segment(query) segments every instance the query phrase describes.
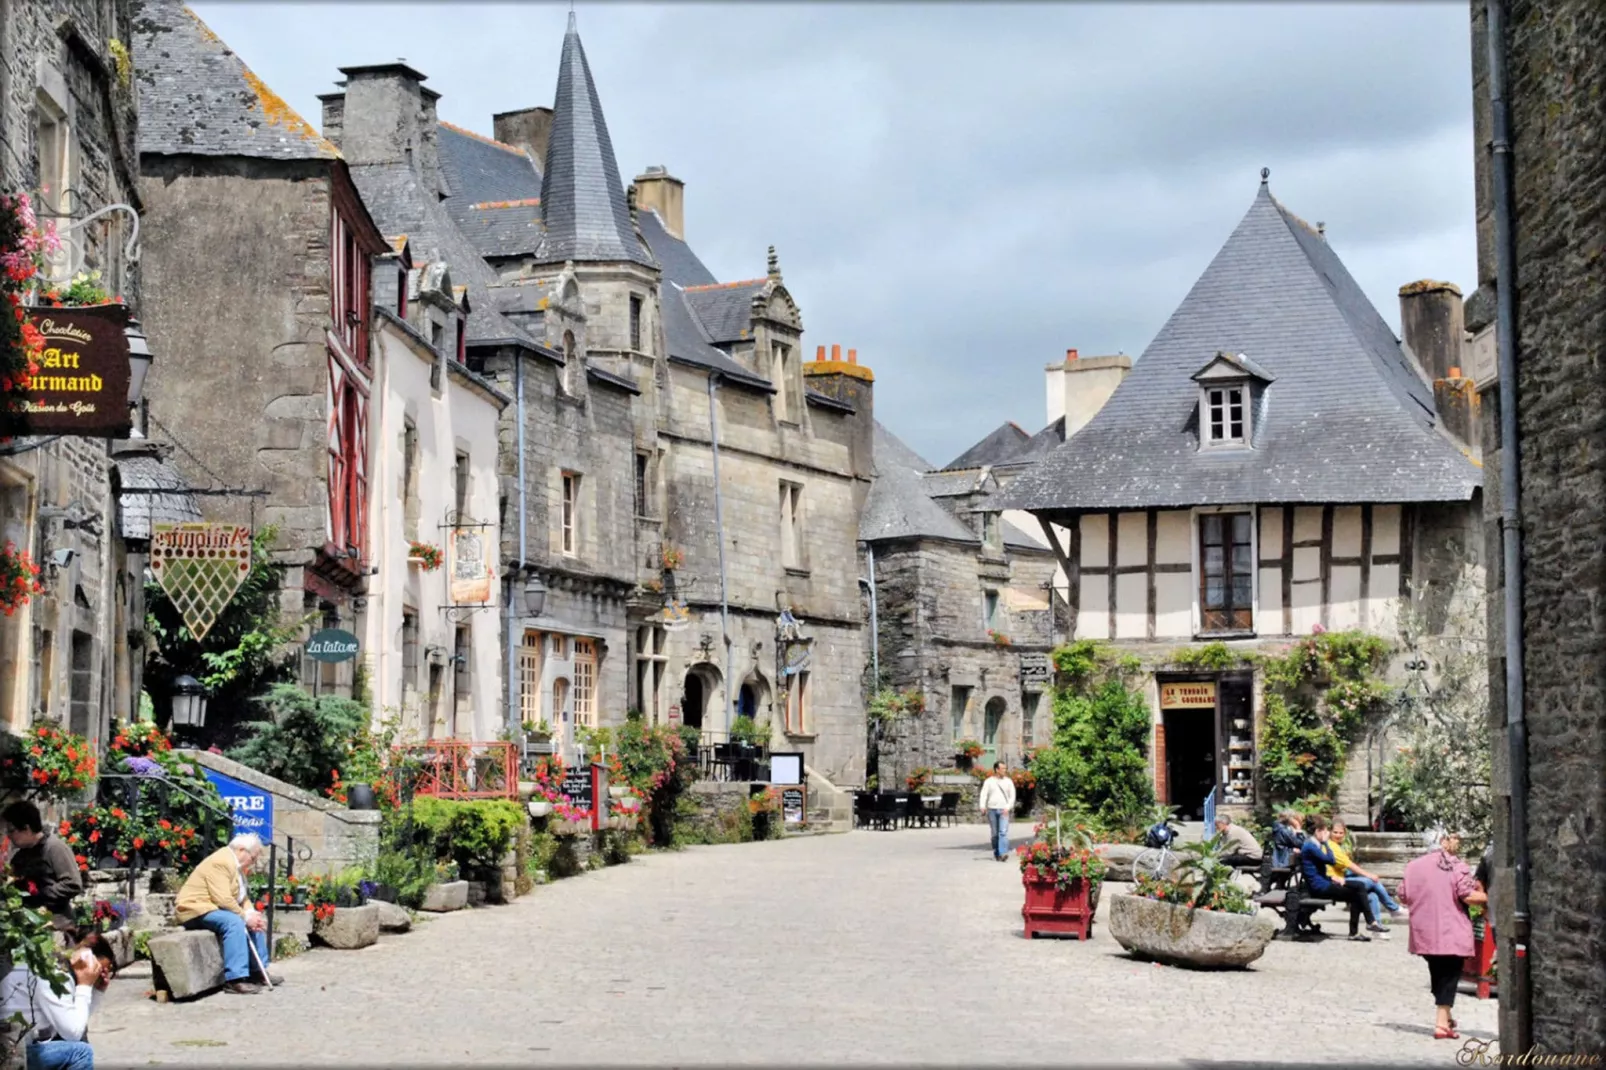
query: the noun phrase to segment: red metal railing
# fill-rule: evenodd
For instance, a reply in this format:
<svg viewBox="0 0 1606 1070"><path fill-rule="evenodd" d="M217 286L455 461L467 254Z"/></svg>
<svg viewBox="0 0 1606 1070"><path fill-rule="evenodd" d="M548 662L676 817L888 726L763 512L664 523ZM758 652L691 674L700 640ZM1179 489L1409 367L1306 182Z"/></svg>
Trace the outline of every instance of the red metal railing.
<svg viewBox="0 0 1606 1070"><path fill-rule="evenodd" d="M405 784L410 784L413 794L452 799L518 798L517 751L515 743L502 741L484 742L444 739L393 747L394 767L403 774Z"/></svg>

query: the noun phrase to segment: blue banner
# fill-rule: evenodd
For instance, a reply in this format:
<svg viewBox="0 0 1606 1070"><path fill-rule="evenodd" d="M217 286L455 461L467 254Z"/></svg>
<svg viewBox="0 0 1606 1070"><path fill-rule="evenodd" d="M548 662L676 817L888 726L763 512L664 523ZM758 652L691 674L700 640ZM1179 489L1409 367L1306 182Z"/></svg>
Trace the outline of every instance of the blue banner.
<svg viewBox="0 0 1606 1070"><path fill-rule="evenodd" d="M271 841L273 836L273 796L266 791L243 783L211 769L206 769L205 773L231 808L235 834L253 833L259 836L265 844Z"/></svg>

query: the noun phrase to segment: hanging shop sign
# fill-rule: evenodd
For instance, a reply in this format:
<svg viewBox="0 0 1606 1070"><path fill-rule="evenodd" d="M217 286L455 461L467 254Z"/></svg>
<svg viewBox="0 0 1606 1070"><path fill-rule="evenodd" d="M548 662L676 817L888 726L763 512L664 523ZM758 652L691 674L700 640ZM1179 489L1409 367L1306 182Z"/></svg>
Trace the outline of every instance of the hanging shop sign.
<svg viewBox="0 0 1606 1070"><path fill-rule="evenodd" d="M346 630L329 628L318 631L309 638L305 646L305 652L308 657L321 662L334 664L350 660L358 654L359 642L356 636Z"/></svg>
<svg viewBox="0 0 1606 1070"><path fill-rule="evenodd" d="M1023 684L1046 684L1050 681L1052 674L1049 654L1041 652L1028 652L1019 654L1020 679Z"/></svg>
<svg viewBox="0 0 1606 1070"><path fill-rule="evenodd" d="M451 528L449 542L450 580L449 602L454 605L483 605L491 600L494 583L495 568L491 557L493 542L488 533L493 529L485 526Z"/></svg>
<svg viewBox="0 0 1606 1070"><path fill-rule="evenodd" d="M0 418L4 435L43 434L112 439L126 438L131 430L129 399L130 373L127 308L119 303L95 306L30 308L27 313L30 324L43 336L38 373L32 376L32 387L16 413L8 413Z"/></svg>
<svg viewBox="0 0 1606 1070"><path fill-rule="evenodd" d="M196 522L155 524L152 531L148 567L179 613L196 641L203 639L251 571L251 534L248 526Z"/></svg>
<svg viewBox="0 0 1606 1070"><path fill-rule="evenodd" d="M1216 706L1216 684L1212 682L1174 682L1160 684L1160 705L1162 709L1212 707Z"/></svg>
<svg viewBox="0 0 1606 1070"><path fill-rule="evenodd" d="M799 639L787 645L784 665L782 671L782 676L794 676L810 670L812 658L812 641L807 639Z"/></svg>

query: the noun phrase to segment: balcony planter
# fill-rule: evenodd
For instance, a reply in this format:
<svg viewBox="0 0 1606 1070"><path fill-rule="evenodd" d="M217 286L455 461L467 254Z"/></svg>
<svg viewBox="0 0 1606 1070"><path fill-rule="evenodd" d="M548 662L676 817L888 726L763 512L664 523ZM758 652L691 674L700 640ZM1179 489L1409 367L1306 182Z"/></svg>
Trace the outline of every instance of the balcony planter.
<svg viewBox="0 0 1606 1070"><path fill-rule="evenodd" d="M1094 916L1098 907L1100 885L1081 879L1075 880L1063 891L1055 881L1034 880L1023 874L1025 900L1022 909L1025 937L1032 940L1040 933L1072 935L1083 941L1091 938Z"/></svg>
<svg viewBox="0 0 1606 1070"><path fill-rule="evenodd" d="M1243 968L1260 958L1279 926L1270 910L1248 915L1182 906L1136 895L1118 894L1111 897L1110 932L1121 946L1136 957L1174 965L1201 968Z"/></svg>
<svg viewBox="0 0 1606 1070"><path fill-rule="evenodd" d="M560 818L552 821L550 831L559 836L580 835L592 832L590 819L574 820Z"/></svg>
<svg viewBox="0 0 1606 1070"><path fill-rule="evenodd" d="M532 801L527 804L528 811L532 817L537 818L547 817L552 813L553 805L550 801L541 800L537 801Z"/></svg>
<svg viewBox="0 0 1606 1070"><path fill-rule="evenodd" d="M972 769L975 760L970 756L962 753L955 756L955 768L961 771L968 771Z"/></svg>

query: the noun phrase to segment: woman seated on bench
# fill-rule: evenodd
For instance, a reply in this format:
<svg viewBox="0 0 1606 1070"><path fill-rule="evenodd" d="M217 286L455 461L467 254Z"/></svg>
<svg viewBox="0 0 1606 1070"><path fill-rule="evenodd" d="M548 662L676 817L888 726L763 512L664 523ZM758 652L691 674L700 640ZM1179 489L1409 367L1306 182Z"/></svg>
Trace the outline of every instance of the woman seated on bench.
<svg viewBox="0 0 1606 1070"><path fill-rule="evenodd" d="M1399 904L1391 897L1379 879L1373 874L1355 865L1348 852L1347 842L1347 828L1341 820L1335 820L1332 825L1332 837L1329 845L1337 861L1336 865L1329 870L1329 876L1335 880L1343 880L1345 884L1358 886L1367 892L1369 915L1372 920L1368 925L1369 931L1387 935L1387 931L1380 923L1380 906L1388 910L1390 917L1397 920L1400 916Z"/></svg>
<svg viewBox="0 0 1606 1070"><path fill-rule="evenodd" d="M1377 921L1368 902L1366 891L1361 886L1332 881L1328 876L1329 867L1336 866L1336 858L1329 843L1331 831L1325 818L1317 814L1311 818L1311 832L1300 849L1300 858L1305 898L1319 897L1350 904L1349 939L1368 943L1371 937L1359 932L1360 916L1365 911L1370 923L1375 925Z"/></svg>

